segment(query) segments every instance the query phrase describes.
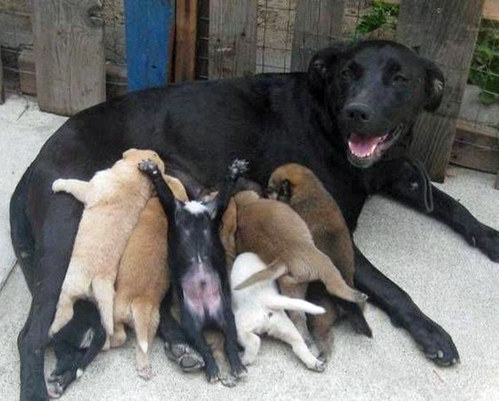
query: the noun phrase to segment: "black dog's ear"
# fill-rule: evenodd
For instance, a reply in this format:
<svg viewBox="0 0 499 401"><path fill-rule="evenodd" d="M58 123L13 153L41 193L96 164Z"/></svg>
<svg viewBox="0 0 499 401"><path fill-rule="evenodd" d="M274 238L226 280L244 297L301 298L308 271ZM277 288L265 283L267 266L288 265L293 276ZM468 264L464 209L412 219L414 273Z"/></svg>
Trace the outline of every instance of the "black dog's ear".
<svg viewBox="0 0 499 401"><path fill-rule="evenodd" d="M439 67L433 62L426 59L422 59L424 60L426 76L425 77L425 85L426 101L424 105L424 109L428 111L435 111L439 106L441 102L443 96L445 83L445 79L443 74Z"/></svg>
<svg viewBox="0 0 499 401"><path fill-rule="evenodd" d="M311 87L314 91L322 91L327 80L331 68L341 53L345 51L349 46L349 44L345 42L336 42L327 47L317 52L313 57L309 65L308 72L308 80Z"/></svg>

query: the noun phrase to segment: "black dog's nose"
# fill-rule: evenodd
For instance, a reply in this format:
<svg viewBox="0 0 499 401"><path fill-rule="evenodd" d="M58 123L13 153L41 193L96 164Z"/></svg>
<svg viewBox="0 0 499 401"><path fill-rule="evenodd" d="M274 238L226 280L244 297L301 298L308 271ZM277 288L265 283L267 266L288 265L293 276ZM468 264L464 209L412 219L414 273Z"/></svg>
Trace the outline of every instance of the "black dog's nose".
<svg viewBox="0 0 499 401"><path fill-rule="evenodd" d="M357 103L352 103L345 107L344 111L347 119L353 120L357 122L365 123L370 121L371 117L371 112L370 108L366 105L361 104Z"/></svg>

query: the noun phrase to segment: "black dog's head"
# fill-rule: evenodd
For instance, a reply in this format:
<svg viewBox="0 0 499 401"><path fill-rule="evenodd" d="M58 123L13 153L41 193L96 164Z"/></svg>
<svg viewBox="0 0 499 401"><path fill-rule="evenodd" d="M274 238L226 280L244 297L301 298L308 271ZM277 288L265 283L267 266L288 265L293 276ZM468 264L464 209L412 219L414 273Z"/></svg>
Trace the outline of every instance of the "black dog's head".
<svg viewBox="0 0 499 401"><path fill-rule="evenodd" d="M402 137L408 133L418 114L423 110L434 111L440 104L443 95L444 79L442 72L434 63L417 55L407 47L391 41L366 41L351 45L340 43L320 51L312 59L308 73L309 83L313 93L336 120L350 163L358 167L367 168L380 159Z"/></svg>

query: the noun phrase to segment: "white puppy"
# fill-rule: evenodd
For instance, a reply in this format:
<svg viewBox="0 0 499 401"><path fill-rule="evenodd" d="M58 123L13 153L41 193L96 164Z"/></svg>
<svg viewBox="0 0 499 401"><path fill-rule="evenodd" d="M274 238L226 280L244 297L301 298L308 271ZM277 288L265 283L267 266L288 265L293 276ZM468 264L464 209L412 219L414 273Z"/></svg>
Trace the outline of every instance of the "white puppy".
<svg viewBox="0 0 499 401"><path fill-rule="evenodd" d="M260 334L266 334L279 339L291 345L295 354L299 357L308 368L315 371L324 371L325 363L317 358L311 353L297 329L287 315L285 310L301 311L313 314L321 314L326 311L322 308L304 300L291 298L279 294L275 280L260 281L253 285L239 290L235 289L238 285L257 272L267 268L266 264L254 253L243 253L237 257L233 265L231 275L231 281L233 308L238 334L238 340L245 349L242 360L245 365L253 363L258 353L260 345Z"/></svg>

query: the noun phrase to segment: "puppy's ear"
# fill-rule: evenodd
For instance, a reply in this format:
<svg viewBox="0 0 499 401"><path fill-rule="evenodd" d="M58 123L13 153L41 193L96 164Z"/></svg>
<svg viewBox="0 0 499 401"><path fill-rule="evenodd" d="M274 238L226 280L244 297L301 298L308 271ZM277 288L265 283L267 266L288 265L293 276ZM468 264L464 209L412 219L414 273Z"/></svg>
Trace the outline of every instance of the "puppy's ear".
<svg viewBox="0 0 499 401"><path fill-rule="evenodd" d="M122 153L122 157L125 158L132 153L137 151L137 149L135 148L131 148Z"/></svg>
<svg viewBox="0 0 499 401"><path fill-rule="evenodd" d="M425 69L425 86L426 100L424 105L424 109L428 111L435 111L439 106L441 102L443 96L445 83L445 79L443 74L439 67L433 62L429 60L423 58Z"/></svg>
<svg viewBox="0 0 499 401"><path fill-rule="evenodd" d="M345 42L333 42L330 46L319 51L314 55L309 65L308 72L308 82L312 89L317 92L321 92L325 87L328 78L332 71L332 67L339 57L349 46L349 44Z"/></svg>
<svg viewBox="0 0 499 401"><path fill-rule="evenodd" d="M278 190L277 197L278 200L286 202L289 202L292 195L292 191L291 184L289 180L286 179L282 181Z"/></svg>

